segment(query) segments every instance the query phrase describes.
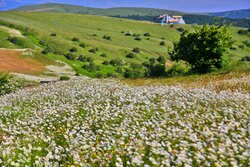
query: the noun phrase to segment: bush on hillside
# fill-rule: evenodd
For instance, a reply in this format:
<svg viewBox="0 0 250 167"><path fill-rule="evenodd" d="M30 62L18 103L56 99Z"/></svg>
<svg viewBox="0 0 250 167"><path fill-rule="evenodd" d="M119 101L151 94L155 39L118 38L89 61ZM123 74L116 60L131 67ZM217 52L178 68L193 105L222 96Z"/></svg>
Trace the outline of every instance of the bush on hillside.
<svg viewBox="0 0 250 167"><path fill-rule="evenodd" d="M136 53L140 53L141 52L140 48L137 47L133 49L132 52Z"/></svg>
<svg viewBox="0 0 250 167"><path fill-rule="evenodd" d="M250 47L250 41L248 40L247 40L243 42L247 47Z"/></svg>
<svg viewBox="0 0 250 167"><path fill-rule="evenodd" d="M233 43L232 38L230 35L228 27L224 26L217 26L213 25L211 26L205 25L201 27L197 27L194 32L185 31L181 35L180 41L174 44L174 49L171 51L169 53L171 60L176 61L183 60L190 64L193 72L206 73L217 69L221 69L227 62L225 61L226 59L225 54L232 45Z"/></svg>
<svg viewBox="0 0 250 167"><path fill-rule="evenodd" d="M110 36L104 35L103 38L107 40L112 40L112 37Z"/></svg>
<svg viewBox="0 0 250 167"><path fill-rule="evenodd" d="M159 56L157 59L158 62L162 64L165 64L166 60L167 59L163 56Z"/></svg>
<svg viewBox="0 0 250 167"><path fill-rule="evenodd" d="M107 56L108 55L104 53L99 56L106 58Z"/></svg>
<svg viewBox="0 0 250 167"><path fill-rule="evenodd" d="M127 36L132 36L133 34L133 32L132 31L128 31L124 34Z"/></svg>
<svg viewBox="0 0 250 167"><path fill-rule="evenodd" d="M60 79L60 81L65 81L70 80L70 77L66 76L61 76Z"/></svg>
<svg viewBox="0 0 250 167"><path fill-rule="evenodd" d="M86 47L85 43L80 43L79 45L80 47L85 48Z"/></svg>
<svg viewBox="0 0 250 167"><path fill-rule="evenodd" d="M105 60L105 62L104 60L102 64L105 65L109 65L111 63L109 61Z"/></svg>
<svg viewBox="0 0 250 167"><path fill-rule="evenodd" d="M175 29L180 32L184 32L186 30L184 29L185 28L179 27Z"/></svg>
<svg viewBox="0 0 250 167"><path fill-rule="evenodd" d="M21 45L21 41L22 42L18 37L8 37L8 41L9 41L14 44L19 45Z"/></svg>
<svg viewBox="0 0 250 167"><path fill-rule="evenodd" d="M246 61L250 62L250 56L246 56L242 58L241 61Z"/></svg>
<svg viewBox="0 0 250 167"><path fill-rule="evenodd" d="M151 37L151 34L149 33L144 33L144 36L147 37Z"/></svg>
<svg viewBox="0 0 250 167"><path fill-rule="evenodd" d="M77 56L77 55L73 53L69 53L65 55L64 56L69 60L76 60Z"/></svg>
<svg viewBox="0 0 250 167"><path fill-rule="evenodd" d="M137 56L133 53L130 53L125 56L128 58L135 58Z"/></svg>
<svg viewBox="0 0 250 167"><path fill-rule="evenodd" d="M72 48L68 51L73 52L77 52L79 50L75 47Z"/></svg>
<svg viewBox="0 0 250 167"><path fill-rule="evenodd" d="M121 66L125 64L125 63L122 59L118 58L116 59L114 59L110 61L110 64L114 66Z"/></svg>
<svg viewBox="0 0 250 167"><path fill-rule="evenodd" d="M75 37L71 39L73 40L71 41L75 42L79 42L79 39Z"/></svg>
<svg viewBox="0 0 250 167"><path fill-rule="evenodd" d="M145 70L142 65L138 64L132 63L129 68L126 68L124 73L124 77L127 78L140 78L145 77Z"/></svg>
<svg viewBox="0 0 250 167"><path fill-rule="evenodd" d="M83 55L79 55L77 59L78 60L82 62L86 62L87 61L87 57Z"/></svg>
<svg viewBox="0 0 250 167"><path fill-rule="evenodd" d="M94 59L91 57L87 57L87 62L92 63L94 62Z"/></svg>
<svg viewBox="0 0 250 167"><path fill-rule="evenodd" d="M22 81L19 81L21 80L17 78L10 74L6 73L0 73L0 96L13 92L23 87L23 85Z"/></svg>
<svg viewBox="0 0 250 167"><path fill-rule="evenodd" d="M50 37L51 36L53 36L54 37L58 35L55 33L51 33Z"/></svg>
<svg viewBox="0 0 250 167"><path fill-rule="evenodd" d="M90 64L86 64L82 66L82 68L89 71L90 72L99 71L100 69L101 68L97 65L96 65L92 62L88 63Z"/></svg>
<svg viewBox="0 0 250 167"><path fill-rule="evenodd" d="M165 46L165 41L161 41L160 44L161 46Z"/></svg>
<svg viewBox="0 0 250 167"><path fill-rule="evenodd" d="M135 35L135 38L134 39L138 41L141 41L142 39L142 38L140 34Z"/></svg>
<svg viewBox="0 0 250 167"><path fill-rule="evenodd" d="M172 66L171 68L170 66L170 68L166 70L166 74L169 76L184 75L187 73L188 73L189 69L188 67L185 63L185 62L180 61L178 62L174 62Z"/></svg>
<svg viewBox="0 0 250 167"><path fill-rule="evenodd" d="M40 53L44 54L55 53L55 49L51 47L47 47Z"/></svg>
<svg viewBox="0 0 250 167"><path fill-rule="evenodd" d="M242 29L238 31L238 34L242 35L246 35L250 32L248 30L244 30Z"/></svg>
<svg viewBox="0 0 250 167"><path fill-rule="evenodd" d="M97 48L93 48L88 51L91 53L95 53L99 51L99 49Z"/></svg>

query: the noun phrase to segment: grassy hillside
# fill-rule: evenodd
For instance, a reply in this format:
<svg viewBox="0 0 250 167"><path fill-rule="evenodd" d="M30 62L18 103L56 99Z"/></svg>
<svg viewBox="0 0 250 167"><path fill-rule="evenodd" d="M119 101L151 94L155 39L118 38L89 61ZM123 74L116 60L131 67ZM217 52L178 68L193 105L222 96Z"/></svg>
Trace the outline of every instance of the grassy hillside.
<svg viewBox="0 0 250 167"><path fill-rule="evenodd" d="M144 16L157 16L163 13L176 14L182 14L183 12L174 11L170 10L159 9L147 8L132 8L134 7L110 8L106 9L100 8L95 8L72 5L64 4L51 3L47 3L47 4L36 5L26 6L20 7L16 9L13 10L15 11L19 11L38 12L51 12L56 13L54 12L64 13L68 13L87 14L98 15L115 16L119 15L120 16L137 15Z"/></svg>
<svg viewBox="0 0 250 167"><path fill-rule="evenodd" d="M78 73L94 77L95 76L103 76L112 75L121 76L122 70L131 65L131 63L141 64L151 58L157 58L161 55L168 59L167 52L168 48L171 47L174 42L179 40L180 33L177 28L191 29L194 27L189 25L175 26L160 26L160 25L148 22L141 22L130 20L96 16L89 15L67 14L33 13L22 12L2 12L0 15L1 24L14 27L19 29L24 33L31 43L37 45L34 49L37 54L40 54L44 49L48 48L53 50L53 53L49 53L43 57L55 60L61 60L72 66ZM249 35L238 35L238 28L231 28L234 40L236 41L235 46L230 52L231 62L236 64L243 57L249 55L250 51L250 48L244 45L243 42L249 40ZM64 55L70 54L70 50L75 47L78 51L72 54L75 58L84 57L84 59L92 59L91 61L69 60ZM142 51L139 53L134 53L135 57L131 58L126 57L134 48L138 48ZM135 40L136 37L124 35L129 31L137 35L140 34L141 41ZM104 65L102 63L111 61L112 60L118 60L118 65L112 65L108 64ZM93 59L94 68L93 70L86 68L86 67ZM247 64L240 62L239 68L248 69ZM110 40L104 39L104 36L112 38ZM159 45L163 41L165 42L165 46ZM145 33L149 33L150 37L144 36ZM97 48L99 49L96 53L92 53ZM72 41L72 38L77 38L77 41ZM79 45L84 43L85 47ZM11 25L5 23L11 23Z"/></svg>
<svg viewBox="0 0 250 167"><path fill-rule="evenodd" d="M211 16L218 16L232 18L250 18L250 9L244 9L242 10L236 10L230 11L220 12L214 13L210 13Z"/></svg>

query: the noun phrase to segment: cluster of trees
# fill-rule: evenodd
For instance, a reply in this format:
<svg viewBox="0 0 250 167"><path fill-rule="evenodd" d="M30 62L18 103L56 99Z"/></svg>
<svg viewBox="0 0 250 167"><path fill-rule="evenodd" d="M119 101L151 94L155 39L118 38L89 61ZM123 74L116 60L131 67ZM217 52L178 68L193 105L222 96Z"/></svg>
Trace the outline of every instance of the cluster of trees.
<svg viewBox="0 0 250 167"><path fill-rule="evenodd" d="M179 61L181 60L186 62L190 65L193 72L204 73L210 72L225 67L227 64L227 58L225 53L229 50L233 43L232 38L230 35L229 30L227 26L221 26L211 25L213 26L204 25L204 26L197 28L192 32L186 31L182 33L181 37L179 42L174 44L174 49L169 52L172 61Z"/></svg>

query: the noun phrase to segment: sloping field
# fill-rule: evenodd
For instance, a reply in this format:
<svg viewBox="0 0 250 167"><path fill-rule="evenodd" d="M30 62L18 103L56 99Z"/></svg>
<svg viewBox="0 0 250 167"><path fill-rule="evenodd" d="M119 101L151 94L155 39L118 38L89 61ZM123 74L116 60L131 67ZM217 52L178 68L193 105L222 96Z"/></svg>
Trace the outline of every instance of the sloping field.
<svg viewBox="0 0 250 167"><path fill-rule="evenodd" d="M26 34L27 43L35 48L34 44L40 48L37 53L41 54L42 50L48 48L52 48L53 52L43 56L45 58L49 58L55 60L60 60L65 62L73 68L77 73L93 77L97 76L97 74L101 74L103 76L107 76L110 74L117 76L121 76L120 68L124 71L127 68L133 63L141 65L145 62L148 62L151 57L157 59L160 55L168 59L168 49L172 47L174 42L178 41L180 36L179 28L192 30L195 26L191 25L162 26L149 22L145 22L122 19L100 16L73 14L51 13L25 12L2 12L0 15L1 25L4 22L11 26L15 25L17 29L22 29L24 34ZM237 33L240 29L233 27L231 29L233 40L235 41L234 48L230 50L229 54L230 60L234 63L236 68L241 68L243 64L248 71L249 68L246 63L242 63L238 65L239 60L250 53L250 48L243 43L249 42L249 35L240 35ZM98 70L90 70L87 68L89 64L86 60L79 59L80 55L86 59L92 59L94 65L98 66ZM139 48L141 53L135 53L133 59L126 56L132 52L134 48ZM112 60L119 60L122 67L119 67L109 64ZM76 51L72 58L65 58L73 47ZM108 40L104 38L107 36L111 38ZM133 35L128 35L128 32L132 32ZM135 40L138 35L140 40ZM159 44L165 42L165 46ZM76 41L72 41L73 38L77 39ZM149 36L144 36L145 34L149 34Z"/></svg>
<svg viewBox="0 0 250 167"><path fill-rule="evenodd" d="M36 74L44 72L45 68L43 64L40 62L30 58L25 58L21 56L22 52L23 51L13 50L0 50L0 71L9 72L21 73L28 74Z"/></svg>

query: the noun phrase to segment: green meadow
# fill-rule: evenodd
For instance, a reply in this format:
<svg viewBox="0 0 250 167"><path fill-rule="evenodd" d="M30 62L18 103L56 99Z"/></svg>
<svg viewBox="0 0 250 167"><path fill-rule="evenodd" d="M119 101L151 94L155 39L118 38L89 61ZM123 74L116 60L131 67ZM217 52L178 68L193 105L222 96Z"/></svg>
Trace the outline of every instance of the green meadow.
<svg viewBox="0 0 250 167"><path fill-rule="evenodd" d="M33 47L34 55L41 55L41 52L48 47L57 51L43 55L48 59L64 61L72 67L77 73L93 77L97 74L105 75L110 74L121 75L117 70L117 66L109 65L104 65L102 64L105 60L109 62L112 60L119 59L124 67L128 66L132 63L141 64L151 58L158 58L159 56L163 56L168 60L168 49L172 47L174 42L178 41L181 33L177 29L181 27L184 29L193 29L196 25L176 25L172 26L168 25L164 26L150 22L138 21L100 16L73 14L26 12L0 12L0 21L3 26L9 26L22 31L26 37L25 38L26 44L20 47ZM237 33L240 29L232 27L231 30L232 36L235 42L234 47L230 50L229 55L232 68L227 70L249 71L249 64L244 62L238 62L243 57L249 55L250 51L250 47L246 46L243 42L250 40L249 34L245 35L240 35ZM75 59L71 60L67 59L64 55L68 54L72 48L76 48L76 52L72 53L77 57L82 54L85 58L91 57L93 63L99 67L99 69L90 71L82 68L87 62L83 62ZM7 40L7 32L1 31L1 36L0 47L10 47ZM135 57L131 58L125 56L132 52L133 48L139 48L141 53L134 53ZM104 39L104 36L109 36L111 39ZM96 49L95 53L90 52L91 49ZM163 40L166 45L159 45ZM145 33L151 34L148 36L144 36ZM72 41L73 38L77 38L77 41ZM133 35L125 35L128 33L135 34ZM85 47L81 47L80 44L84 44ZM137 37L141 38L138 40L134 39ZM100 56L104 54L106 56Z"/></svg>

